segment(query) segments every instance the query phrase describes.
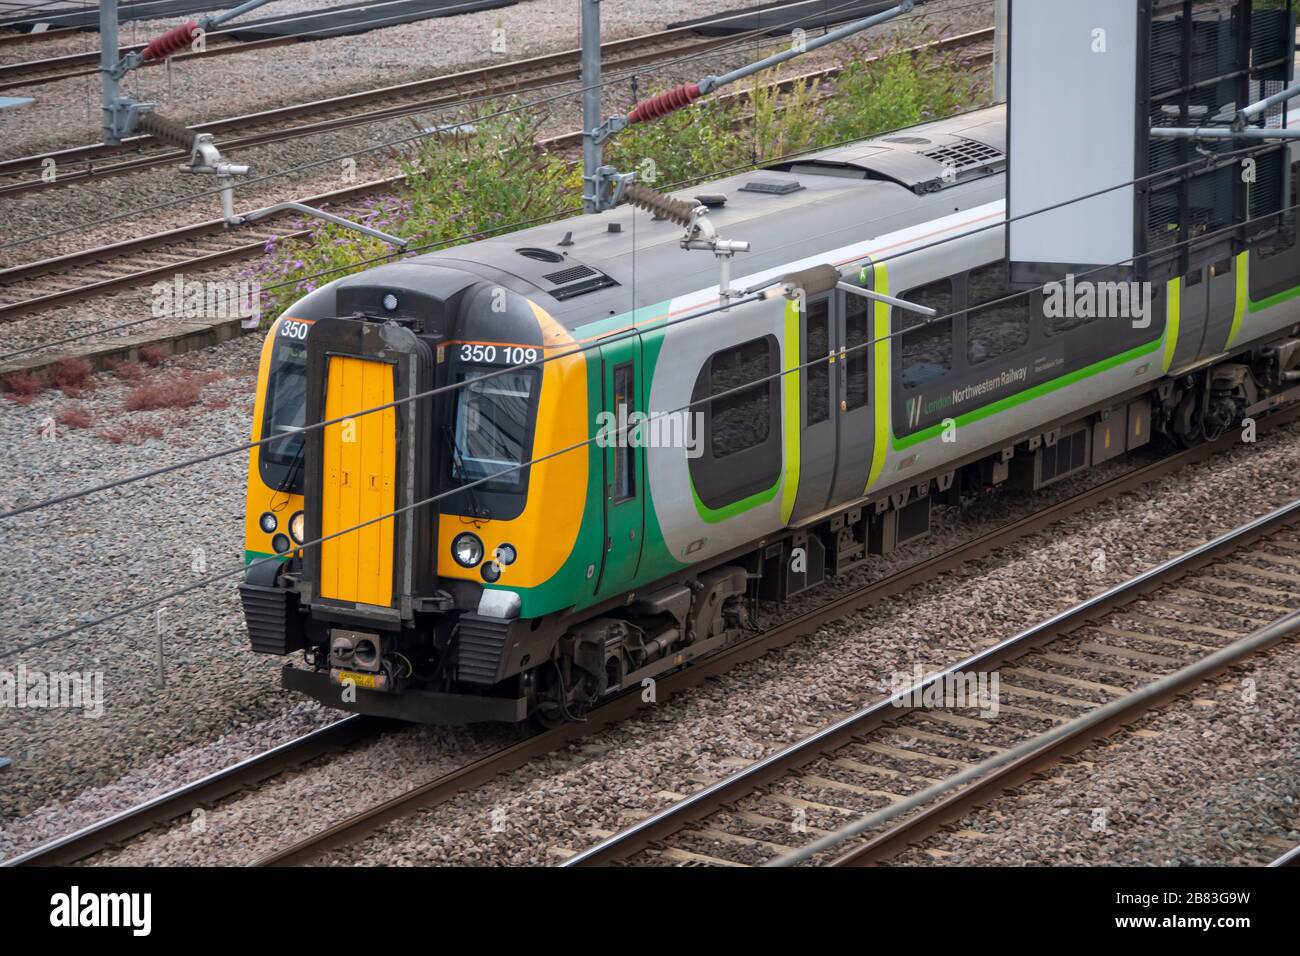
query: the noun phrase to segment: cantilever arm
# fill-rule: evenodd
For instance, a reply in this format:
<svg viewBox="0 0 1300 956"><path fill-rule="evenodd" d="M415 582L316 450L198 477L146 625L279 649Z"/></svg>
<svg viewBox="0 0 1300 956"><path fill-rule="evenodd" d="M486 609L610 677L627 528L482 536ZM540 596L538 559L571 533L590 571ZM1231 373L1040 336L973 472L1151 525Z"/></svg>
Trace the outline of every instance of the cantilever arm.
<svg viewBox="0 0 1300 956"><path fill-rule="evenodd" d="M298 202L283 202L235 217L237 224L246 224L281 211L291 210L315 217L340 226L358 231L403 249L409 245L409 240L400 238Z"/></svg>

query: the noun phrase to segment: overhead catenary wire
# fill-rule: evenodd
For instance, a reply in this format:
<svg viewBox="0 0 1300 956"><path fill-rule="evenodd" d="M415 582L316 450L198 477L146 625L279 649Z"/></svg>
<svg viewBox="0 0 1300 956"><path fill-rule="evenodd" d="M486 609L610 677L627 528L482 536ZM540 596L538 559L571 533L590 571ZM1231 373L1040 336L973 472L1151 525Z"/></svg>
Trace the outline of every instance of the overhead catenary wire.
<svg viewBox="0 0 1300 956"><path fill-rule="evenodd" d="M217 187L150 204L90 222L34 236L30 236L0 244L0 250L42 242L72 233L83 231L196 200L221 196L222 188ZM387 150L437 135L435 129L415 133L370 146L311 161L240 181L239 186L243 188L353 158ZM527 103L520 103L475 118L480 121L535 108L580 95L587 91L621 81L633 71L611 72L598 83L583 86L576 90L553 94ZM424 111L429 115L435 115L502 98L501 94L485 94L456 103ZM716 55L726 46L689 56ZM547 89L557 86L568 85L570 81L560 81L538 88ZM685 56L659 65L660 69L684 60ZM372 122L390 122L393 117L380 117ZM854 0L847 0L839 6L846 6ZM914 12L907 17L925 16ZM983 6L979 2L969 6ZM634 72L645 72L643 67Z"/></svg>
<svg viewBox="0 0 1300 956"><path fill-rule="evenodd" d="M281 441L346 420L350 420L464 387L482 378L452 384L412 395L372 408L360 410L337 420L310 424L295 432L276 435L231 447L117 480L0 512L0 520L10 518L186 468L232 454L243 453L276 441ZM873 266L931 249L1034 216L1040 215L1120 189L1126 188L1151 177L1170 175L1178 168L1133 179L1011 217L1004 216L988 224L872 259L867 259ZM1084 277L1102 269L1118 267L1151 256L1160 255L1194 242L1203 242L1208 236L1237 230L1241 225L1234 224L1212 233L1204 234L1082 273ZM535 362L502 367L484 377L492 377L522 368L536 367L619 340L620 336L611 336L566 352L544 357ZM730 307L720 305L659 324L658 328L668 328ZM928 320L924 323L893 334L889 337L963 314L976 307L969 307ZM979 304L979 308L1010 301L1027 294L1023 291L989 302ZM1258 222L1296 210L1293 204L1252 222ZM623 336L640 334L636 325ZM1274 147L1251 147L1251 151Z"/></svg>
<svg viewBox="0 0 1300 956"><path fill-rule="evenodd" d="M947 320L976 308L983 308L1023 296L1025 291L1003 298L936 317L923 324L891 332L829 355L810 360L688 403L677 408L647 416L643 424L679 414L699 405L705 405L825 362L844 359L848 355L934 323ZM297 546L296 551L319 546L325 542L459 494L483 484L583 448L606 437L606 432L598 431L596 435L532 459L500 470L482 478L456 487ZM124 617L229 578L265 562L282 560L279 555L254 560L137 604L82 623L54 634L8 649L0 650L0 659L29 650ZM1184 240L1169 247L1099 266L1079 275L1084 277L1118 267L1146 256L1167 253L1170 248L1201 241L1237 229L1235 225ZM541 362L505 367L488 374L494 375L534 366ZM735 300L730 304L737 305L760 300L765 297L759 293ZM615 434L624 434L636 425L631 422L615 430ZM345 416L325 424L337 424L357 416ZM468 381L480 383L490 375L486 375ZM1296 204L1279 212L1294 211L1300 204ZM596 347L610 340L597 341Z"/></svg>

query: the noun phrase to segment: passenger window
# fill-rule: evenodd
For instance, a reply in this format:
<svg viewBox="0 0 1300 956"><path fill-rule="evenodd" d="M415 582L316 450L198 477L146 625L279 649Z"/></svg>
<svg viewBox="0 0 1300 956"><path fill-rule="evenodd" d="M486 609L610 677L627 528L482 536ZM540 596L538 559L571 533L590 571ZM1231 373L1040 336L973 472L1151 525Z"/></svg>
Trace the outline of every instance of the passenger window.
<svg viewBox="0 0 1300 956"><path fill-rule="evenodd" d="M1297 212L1295 208L1300 202L1300 161L1291 165L1290 174L1291 178L1289 200L1284 204L1288 210L1275 218L1280 221L1276 230L1252 242L1249 276L1249 291L1251 299L1262 300L1300 286L1300 249L1297 244Z"/></svg>
<svg viewBox="0 0 1300 956"><path fill-rule="evenodd" d="M845 315L845 373L847 380L846 408L850 410L866 406L869 402L869 371L873 348L870 344L872 337L872 301L856 295L841 293L844 297Z"/></svg>
<svg viewBox="0 0 1300 956"><path fill-rule="evenodd" d="M1095 317L1087 316L1079 316L1074 302L1067 299L1065 283L1060 281L1046 283L1041 290L1041 311L1045 336L1052 336L1062 334L1083 326L1093 321Z"/></svg>
<svg viewBox="0 0 1300 956"><path fill-rule="evenodd" d="M766 380L771 374L770 349L767 339L757 339L737 347L717 353L710 360L710 395L720 395L733 389L738 390L708 403L712 454L715 459L721 459L762 444L768 437L771 427L770 382Z"/></svg>
<svg viewBox="0 0 1300 956"><path fill-rule="evenodd" d="M828 420L830 416L830 331L829 327L830 299L824 298L808 304L804 357L806 389L806 420L808 425Z"/></svg>
<svg viewBox="0 0 1300 956"><path fill-rule="evenodd" d="M1289 200L1285 205L1289 210L1279 215L1280 225L1278 230L1260 240L1256 247L1261 260L1269 260L1291 251L1296 244L1296 205L1300 203L1300 163L1293 163L1291 169L1291 187ZM1300 273L1300 260L1296 260L1296 267L1293 272Z"/></svg>
<svg viewBox="0 0 1300 956"><path fill-rule="evenodd" d="M986 362L1018 351L1028 345L1030 330L1030 294L1026 292L1018 294L1006 284L1006 262L998 262L971 271L968 278L967 357L971 365Z"/></svg>
<svg viewBox="0 0 1300 956"><path fill-rule="evenodd" d="M951 314L953 310L952 280L945 279L915 289L901 296L904 300L936 310L934 318L901 309L893 308L893 328L896 333L901 331L902 381L904 388L915 388L943 377L952 369L952 349Z"/></svg>
<svg viewBox="0 0 1300 956"><path fill-rule="evenodd" d="M624 501L636 495L635 477L635 448L625 435L621 435L613 450L612 494L615 502ZM613 399L616 422L628 421L636 405L634 389L634 370L630 362L615 367L613 371Z"/></svg>

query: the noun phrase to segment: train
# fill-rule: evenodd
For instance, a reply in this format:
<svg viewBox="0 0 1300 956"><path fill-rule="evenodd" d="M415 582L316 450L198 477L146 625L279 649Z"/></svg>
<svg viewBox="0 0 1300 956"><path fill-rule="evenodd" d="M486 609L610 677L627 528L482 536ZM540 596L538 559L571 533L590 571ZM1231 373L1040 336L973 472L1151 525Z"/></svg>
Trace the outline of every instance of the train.
<svg viewBox="0 0 1300 956"><path fill-rule="evenodd" d="M600 703L747 638L762 606L788 600L924 537L935 507L963 505L1000 489L1041 490L1157 440L1197 444L1300 399L1300 253L1295 230L1300 143L1281 148L1290 210L1190 272L1128 287L1073 277L1037 288L1010 287L1006 259L1006 111L995 106L769 165L643 202L653 216L628 205L384 264L321 286L285 310L268 331L259 363L248 474L245 578L239 587L253 651L284 657L281 686L342 710L435 724L577 720Z"/></svg>

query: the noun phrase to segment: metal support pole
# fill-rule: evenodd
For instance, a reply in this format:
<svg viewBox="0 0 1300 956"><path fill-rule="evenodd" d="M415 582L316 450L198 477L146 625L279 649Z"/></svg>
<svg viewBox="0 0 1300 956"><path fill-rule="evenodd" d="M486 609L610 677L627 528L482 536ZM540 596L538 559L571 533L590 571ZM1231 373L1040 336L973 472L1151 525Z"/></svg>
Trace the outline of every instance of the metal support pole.
<svg viewBox="0 0 1300 956"><path fill-rule="evenodd" d="M583 86L583 209L586 214L600 212L600 206L598 170L603 162L603 147L594 134L602 121L601 96L600 0L578 0L581 4L581 79Z"/></svg>
<svg viewBox="0 0 1300 956"><path fill-rule="evenodd" d="M1275 105L1281 104L1300 96L1300 83L1266 98L1258 102L1248 105L1240 111L1239 116L1244 122L1253 119Z"/></svg>
<svg viewBox="0 0 1300 956"><path fill-rule="evenodd" d="M165 657L163 631L163 620L166 608L158 608L155 615L156 631L156 687L163 690L166 686Z"/></svg>
<svg viewBox="0 0 1300 956"><path fill-rule="evenodd" d="M778 65L796 57L806 54L912 11L916 0L902 0L895 7L849 24L808 42L802 47L789 49L716 77L710 76L701 80L698 84L701 94L708 94L721 87Z"/></svg>
<svg viewBox="0 0 1300 956"><path fill-rule="evenodd" d="M116 114L119 102L118 82L115 72L119 60L118 37L118 11L117 0L100 0L100 29L101 45L100 68L102 83L102 108L103 112L102 137L104 143L114 145L120 142L117 132Z"/></svg>
<svg viewBox="0 0 1300 956"><path fill-rule="evenodd" d="M994 60L994 101L998 103L1006 103L1008 99L1008 53L1009 0L995 0L995 32L993 56Z"/></svg>

